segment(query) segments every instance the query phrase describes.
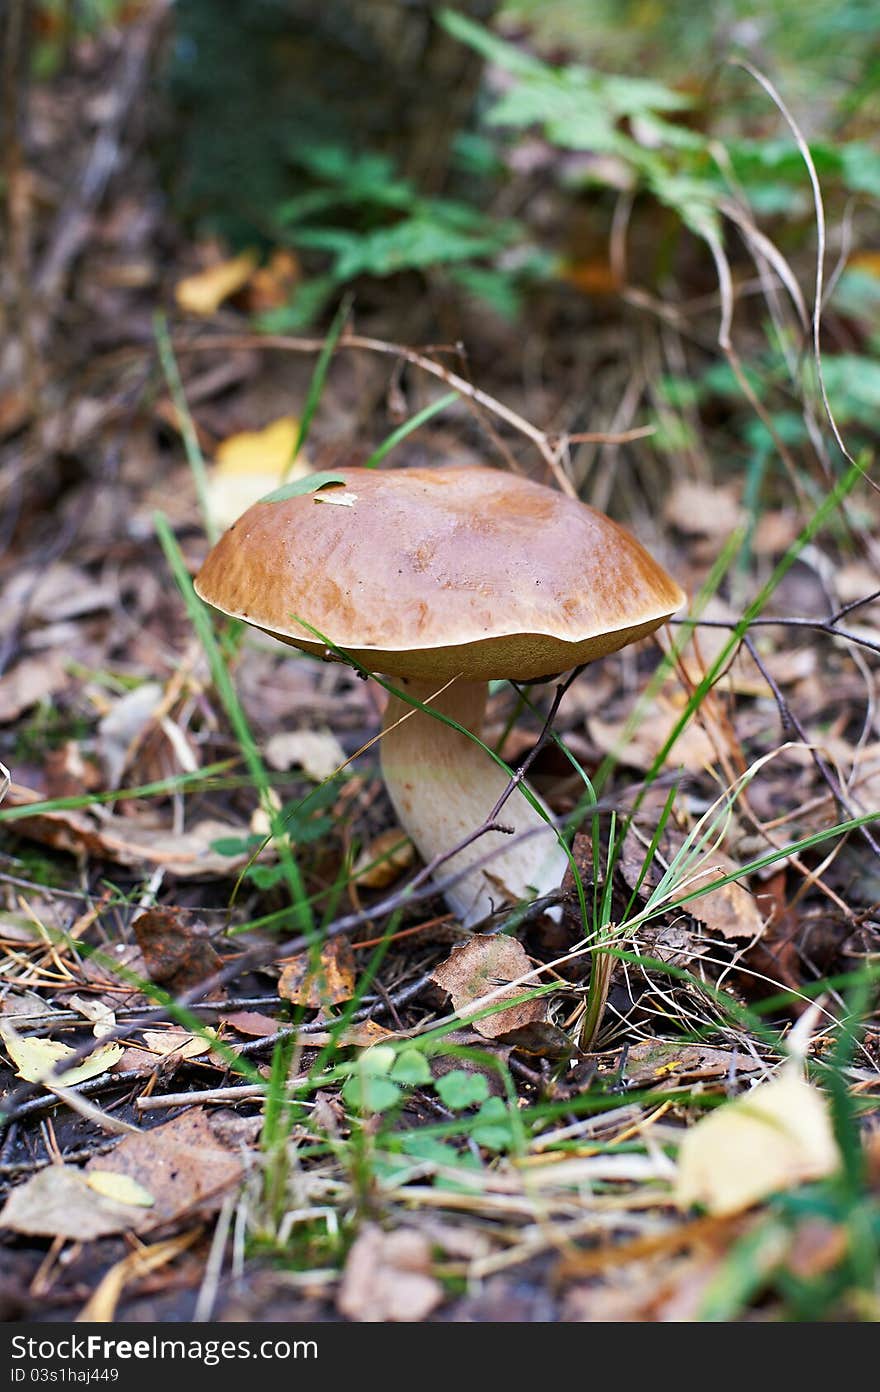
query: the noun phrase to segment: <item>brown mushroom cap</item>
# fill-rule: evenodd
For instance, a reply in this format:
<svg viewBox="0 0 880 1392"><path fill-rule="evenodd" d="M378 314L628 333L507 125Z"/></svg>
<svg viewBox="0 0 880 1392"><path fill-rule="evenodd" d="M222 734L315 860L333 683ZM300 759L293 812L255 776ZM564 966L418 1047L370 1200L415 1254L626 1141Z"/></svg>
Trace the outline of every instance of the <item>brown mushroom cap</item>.
<svg viewBox="0 0 880 1392"><path fill-rule="evenodd" d="M534 679L590 661L652 632L684 603L684 593L633 537L601 513L546 486L491 468L446 467L375 471L356 467L334 471L345 484L251 506L211 550L195 582L197 593L212 606L316 655L326 650L299 622L300 618L371 671L430 680Z"/></svg>

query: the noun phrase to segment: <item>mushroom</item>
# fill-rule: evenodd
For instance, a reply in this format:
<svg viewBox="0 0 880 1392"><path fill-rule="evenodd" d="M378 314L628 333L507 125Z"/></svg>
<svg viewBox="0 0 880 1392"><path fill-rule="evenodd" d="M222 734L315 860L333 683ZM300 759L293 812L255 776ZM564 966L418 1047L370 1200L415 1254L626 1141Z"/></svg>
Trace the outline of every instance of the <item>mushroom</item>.
<svg viewBox="0 0 880 1392"><path fill-rule="evenodd" d="M463 846L484 823L510 780L479 742L490 679L539 680L605 655L654 631L685 602L680 588L625 530L589 506L533 481L486 467L441 467L377 471L353 467L334 472L330 485L255 503L212 548L195 581L196 592L209 604L311 654L336 656L316 634L367 670L394 678L402 696L390 695L383 723L381 761L385 784L400 821L427 862L460 846L443 868L454 881L445 896L465 926L474 926L498 907L549 892L561 883L568 859L546 808L529 788L519 785L502 809L505 832L491 831ZM429 706L453 725L411 704Z"/></svg>

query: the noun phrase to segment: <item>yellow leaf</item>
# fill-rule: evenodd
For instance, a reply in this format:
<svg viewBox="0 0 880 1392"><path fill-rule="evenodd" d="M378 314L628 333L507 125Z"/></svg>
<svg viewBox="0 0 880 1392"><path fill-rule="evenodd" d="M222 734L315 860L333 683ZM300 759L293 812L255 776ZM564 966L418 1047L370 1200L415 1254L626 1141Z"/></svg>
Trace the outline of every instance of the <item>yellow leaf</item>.
<svg viewBox="0 0 880 1392"><path fill-rule="evenodd" d="M283 416L260 430L241 432L224 439L216 448L214 466L208 474L208 501L211 512L218 525L229 527L250 505L280 485L285 469L290 480L305 477L312 469L304 451L299 453L289 469L299 431L299 423L294 416Z"/></svg>
<svg viewBox="0 0 880 1392"><path fill-rule="evenodd" d="M45 1038L22 1036L10 1028L0 1026L0 1031L6 1052L16 1066L17 1076L34 1083L44 1081L59 1063L74 1055L75 1051L64 1043ZM123 1049L119 1044L109 1044L101 1047L82 1061L51 1080L67 1087L99 1075L114 1065L122 1055Z"/></svg>
<svg viewBox="0 0 880 1392"><path fill-rule="evenodd" d="M755 1088L702 1119L685 1134L678 1156L677 1200L683 1207L699 1202L713 1215L729 1215L743 1210L769 1195L836 1172L840 1161L826 1101L820 1092L802 1078L791 1064L776 1078Z"/></svg>
<svg viewBox="0 0 880 1392"><path fill-rule="evenodd" d="M183 1059L197 1057L208 1052L211 1046L210 1040L179 1029L145 1031L143 1037L146 1047L153 1053L166 1058L172 1054ZM214 1031L205 1031L214 1038Z"/></svg>
<svg viewBox="0 0 880 1392"><path fill-rule="evenodd" d="M95 1192L120 1203L141 1207L152 1207L156 1200L146 1189L130 1176L110 1171L94 1170L85 1174L86 1182Z"/></svg>
<svg viewBox="0 0 880 1392"><path fill-rule="evenodd" d="M213 265L180 281L175 288L175 299L178 307L186 312L202 316L213 314L222 302L244 286L250 278L257 265L257 258L255 252L247 251L236 257Z"/></svg>

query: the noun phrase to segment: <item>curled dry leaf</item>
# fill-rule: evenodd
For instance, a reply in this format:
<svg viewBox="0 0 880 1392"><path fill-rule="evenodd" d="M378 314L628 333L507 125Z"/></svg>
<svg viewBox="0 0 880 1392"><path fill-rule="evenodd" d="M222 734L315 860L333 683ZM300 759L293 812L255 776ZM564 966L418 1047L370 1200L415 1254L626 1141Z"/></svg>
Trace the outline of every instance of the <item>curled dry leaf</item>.
<svg viewBox="0 0 880 1392"><path fill-rule="evenodd" d="M0 724L12 722L27 709L52 696L63 688L69 680L66 663L61 653L54 649L24 658L0 679Z"/></svg>
<svg viewBox="0 0 880 1392"><path fill-rule="evenodd" d="M389 1030L374 1020L369 1019L353 1023L334 1035L327 1031L311 1031L300 1036L300 1042L307 1047L324 1047L333 1042L339 1048L370 1048L374 1045L390 1041L398 1037L394 1032Z"/></svg>
<svg viewBox="0 0 880 1392"><path fill-rule="evenodd" d="M719 1047L658 1039L650 1039L634 1044L626 1053L624 1076L627 1082L636 1085L675 1080L722 1079L761 1071L764 1065L751 1055L738 1053ZM617 1072L620 1066L620 1051L616 1050L611 1054L599 1056L599 1063Z"/></svg>
<svg viewBox="0 0 880 1392"><path fill-rule="evenodd" d="M377 1225L369 1224L363 1228L348 1254L337 1302L340 1313L350 1319L362 1322L415 1322L425 1319L443 1298L443 1288L431 1274L431 1250L428 1238L413 1229L401 1228L386 1234Z"/></svg>
<svg viewBox="0 0 880 1392"><path fill-rule="evenodd" d="M840 1156L834 1136L828 1105L821 1093L804 1079L790 1064L773 1081L761 1084L697 1122L685 1135L679 1151L676 1196L682 1207L699 1202L713 1215L735 1214L773 1193L833 1174L839 1166Z"/></svg>
<svg viewBox="0 0 880 1392"><path fill-rule="evenodd" d="M149 979L175 994L181 994L201 984L218 970L221 960L211 942L204 924L198 921L187 920L174 908L148 909L136 919L132 925L137 943L143 956L145 969Z"/></svg>
<svg viewBox="0 0 880 1392"><path fill-rule="evenodd" d="M355 985L355 962L351 943L346 937L339 936L322 945L317 963L310 952L299 953L284 966L278 985L279 995L292 1003L312 1009L317 1009L351 999Z"/></svg>
<svg viewBox="0 0 880 1392"><path fill-rule="evenodd" d="M233 875L247 863L246 855L226 856L213 850L214 843L225 838L237 838L245 834L240 827L212 820L201 821L182 833L141 825L134 818L105 813L100 817L85 808L24 815L15 821L16 833L43 844L77 855L85 854L142 869L146 865L164 869L167 873L181 877ZM14 783L8 788L7 807L23 807L43 800L31 789Z"/></svg>
<svg viewBox="0 0 880 1392"><path fill-rule="evenodd" d="M483 1037L492 1039L545 1017L547 1004L543 998L522 1001L513 1006L503 1007L502 1002L519 996L535 986L534 980L500 990L507 983L518 981L532 971L531 961L519 941L508 936L476 935L469 942L454 950L450 957L433 971L432 979L450 994L455 1011L464 1019L491 1004L494 1012L472 1022L473 1026Z"/></svg>
<svg viewBox="0 0 880 1392"><path fill-rule="evenodd" d="M257 256L251 251L246 251L233 258L219 262L182 279L175 287L175 300L179 308L188 313L200 316L212 315L224 301L246 285L257 266Z"/></svg>
<svg viewBox="0 0 880 1392"><path fill-rule="evenodd" d="M386 830L377 837L362 851L354 865L352 873L355 884L360 888L375 890L386 888L396 881L414 863L415 851L413 844L402 829L396 826Z"/></svg>

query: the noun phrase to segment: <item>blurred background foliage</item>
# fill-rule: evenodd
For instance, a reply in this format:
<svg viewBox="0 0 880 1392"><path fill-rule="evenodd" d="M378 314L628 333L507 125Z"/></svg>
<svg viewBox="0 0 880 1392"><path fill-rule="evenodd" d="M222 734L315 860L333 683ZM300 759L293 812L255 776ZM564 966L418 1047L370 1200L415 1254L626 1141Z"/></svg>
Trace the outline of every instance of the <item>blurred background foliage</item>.
<svg viewBox="0 0 880 1392"><path fill-rule="evenodd" d="M475 315L552 341L609 321L631 327L635 313L688 319L687 351L676 369L667 361L651 382L655 450L699 452L693 421L715 414L735 461L752 470L751 490L759 489L775 445L799 446L811 433L799 399L820 400L807 345L817 239L816 209L808 169L784 114L737 58L759 70L778 90L810 146L827 216L825 379L832 404L857 449L871 436L880 400L880 243L876 229L880 189L880 37L875 0L724 0L470 0L447 7L419 0L225 0L220 13L214 0L176 0L156 86L156 156L171 210L187 236L268 260L281 249L294 269L284 299L254 313L256 327L291 333L324 325L345 290L354 288L358 312L395 303L399 336L450 341L467 336ZM72 30L89 32L138 8L121 0L41 0L32 63L41 74L60 64ZM719 268L729 267L746 382L767 413L758 420L737 375L717 353Z"/></svg>

